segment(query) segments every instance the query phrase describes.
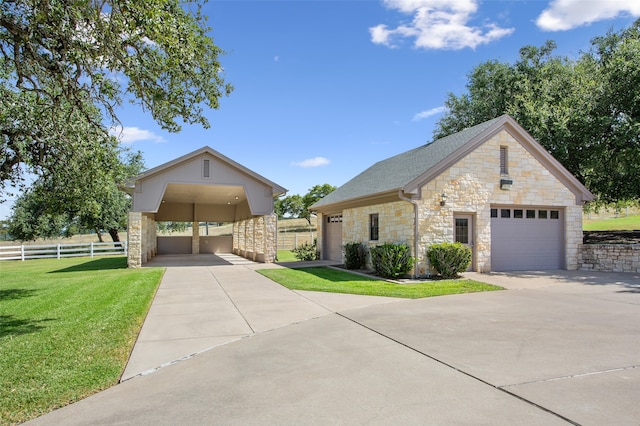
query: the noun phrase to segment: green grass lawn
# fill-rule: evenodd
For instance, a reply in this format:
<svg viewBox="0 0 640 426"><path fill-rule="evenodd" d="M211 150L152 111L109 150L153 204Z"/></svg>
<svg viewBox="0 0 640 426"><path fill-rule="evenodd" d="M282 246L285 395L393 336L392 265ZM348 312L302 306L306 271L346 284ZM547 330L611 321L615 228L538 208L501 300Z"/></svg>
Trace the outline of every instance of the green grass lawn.
<svg viewBox="0 0 640 426"><path fill-rule="evenodd" d="M588 231L604 231L627 230L640 230L640 214L635 216L631 216L615 218L599 219L592 219L594 220L585 219L583 223L583 230Z"/></svg>
<svg viewBox="0 0 640 426"><path fill-rule="evenodd" d="M277 252L278 262L291 262L298 261L293 252L289 250L278 250Z"/></svg>
<svg viewBox="0 0 640 426"><path fill-rule="evenodd" d="M158 268L127 269L125 257L95 258L55 259L0 262L0 424L20 423L114 385L119 380L164 271Z"/></svg>
<svg viewBox="0 0 640 426"><path fill-rule="evenodd" d="M427 281L413 284L398 284L366 277L331 268L321 267L293 269L284 268L257 270L261 274L292 290L305 290L392 297L407 298L420 298L450 294L499 290L503 288L468 279L444 280Z"/></svg>

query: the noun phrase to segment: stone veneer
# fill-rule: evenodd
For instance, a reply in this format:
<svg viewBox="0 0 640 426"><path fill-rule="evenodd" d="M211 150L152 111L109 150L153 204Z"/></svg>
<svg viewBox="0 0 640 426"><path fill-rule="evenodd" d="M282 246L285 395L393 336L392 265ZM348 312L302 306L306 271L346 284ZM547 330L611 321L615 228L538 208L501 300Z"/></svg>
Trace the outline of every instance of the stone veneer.
<svg viewBox="0 0 640 426"><path fill-rule="evenodd" d="M277 254L277 218L274 214L236 222L233 226L233 252L254 261L271 263L275 261ZM128 256L128 266L132 268L139 268L157 254L157 240L156 223L152 216L137 212L130 212L128 216L128 232L127 236ZM192 254L199 254L199 224L194 221L192 233Z"/></svg>
<svg viewBox="0 0 640 426"><path fill-rule="evenodd" d="M576 204L576 196L544 167L517 141L506 130L502 130L448 169L422 187L417 201L418 205L419 229L418 246L416 274L422 276L431 272L426 255L428 247L436 243L453 241L454 214L472 214L474 222L474 253L473 270L487 273L491 268L491 225L490 210L492 206L514 206L555 207L564 211L565 268L571 270L578 269L578 247L582 240L582 206ZM414 209L412 204L406 200L343 210L342 244L358 241L370 246L378 242L369 242L369 214L379 213L379 243L392 242L404 242L414 249ZM500 149L503 145L508 147L508 177L514 181L510 190L500 190L500 171ZM447 195L445 206L440 206L442 192ZM318 223L324 222L320 216ZM319 228L318 235L323 235Z"/></svg>
<svg viewBox="0 0 640 426"><path fill-rule="evenodd" d="M400 201L390 203L373 205L359 208L343 210L342 235L343 244L354 242L363 242L368 248L385 243L404 243L412 247L414 242L413 221L413 205L404 201ZM370 234L369 226L370 214L379 214L379 239L376 241L369 240ZM368 267L371 268L370 259L368 259ZM318 235L322 234L318 229ZM318 243L320 247L321 242Z"/></svg>
<svg viewBox="0 0 640 426"><path fill-rule="evenodd" d="M127 257L128 267L133 268L137 268L148 262L153 256L157 255L157 237L155 220L151 217L139 212L130 212L128 216L128 225L127 242L128 252Z"/></svg>
<svg viewBox="0 0 640 426"><path fill-rule="evenodd" d="M588 270L614 272L631 272L640 273L640 244L585 244L580 247L581 258L582 262L580 266L580 270Z"/></svg>
<svg viewBox="0 0 640 426"><path fill-rule="evenodd" d="M263 216L235 222L233 226L233 252L250 260L259 262L270 263L275 261L277 254L276 237L277 239L277 217L273 214L271 215Z"/></svg>

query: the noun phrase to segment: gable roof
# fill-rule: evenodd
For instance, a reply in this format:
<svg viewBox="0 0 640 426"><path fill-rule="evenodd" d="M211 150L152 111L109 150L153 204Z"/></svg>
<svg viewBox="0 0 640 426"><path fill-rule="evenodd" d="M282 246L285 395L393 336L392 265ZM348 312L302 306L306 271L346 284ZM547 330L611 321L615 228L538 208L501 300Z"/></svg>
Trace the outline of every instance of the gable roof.
<svg viewBox="0 0 640 426"><path fill-rule="evenodd" d="M126 182L125 191L132 192L136 182L142 181L156 175L182 164L204 154L208 154L218 159L244 174L265 185L272 188L274 196L285 194L288 190L271 181L229 158L208 146L205 146L199 149L156 167L150 169L130 179Z"/></svg>
<svg viewBox="0 0 640 426"><path fill-rule="evenodd" d="M407 194L417 194L420 188L497 133L506 128L544 165L571 190L576 194L577 202L593 199L593 195L518 124L508 114L493 119L376 163L310 207L313 210L321 210L329 206L373 198L400 191Z"/></svg>

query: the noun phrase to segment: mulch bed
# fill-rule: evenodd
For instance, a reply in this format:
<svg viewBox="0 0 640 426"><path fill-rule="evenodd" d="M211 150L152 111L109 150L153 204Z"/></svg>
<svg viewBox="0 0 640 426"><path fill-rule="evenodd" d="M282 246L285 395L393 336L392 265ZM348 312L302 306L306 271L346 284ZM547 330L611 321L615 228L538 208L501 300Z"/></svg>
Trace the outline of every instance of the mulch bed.
<svg viewBox="0 0 640 426"><path fill-rule="evenodd" d="M583 244L640 244L640 230L633 230L629 231L583 231Z"/></svg>

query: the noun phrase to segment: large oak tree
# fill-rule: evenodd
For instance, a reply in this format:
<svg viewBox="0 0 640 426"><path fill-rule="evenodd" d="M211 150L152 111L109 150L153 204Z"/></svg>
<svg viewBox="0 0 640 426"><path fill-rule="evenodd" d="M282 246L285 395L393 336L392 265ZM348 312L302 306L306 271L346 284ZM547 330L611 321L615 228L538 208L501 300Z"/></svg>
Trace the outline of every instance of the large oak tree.
<svg viewBox="0 0 640 426"><path fill-rule="evenodd" d="M126 100L149 112L164 129L174 132L181 130L180 122L210 126L204 113L207 108L218 108L220 98L231 93L232 87L224 81L219 58L223 53L208 35L209 29L201 12L202 3L176 0L4 0L0 5L0 182L0 189L21 183L25 171L53 179L71 161L90 159L81 168L85 180L99 173L105 162L117 162L120 151L108 134L109 128L119 123L118 108Z"/></svg>
<svg viewBox="0 0 640 426"><path fill-rule="evenodd" d="M449 94L445 104L449 111L437 124L433 137L439 138L506 113L511 115L536 139L595 194L602 203L640 200L640 65L640 19L625 30L609 33L592 41L592 48L575 59L554 55L555 43L550 41L540 47L527 46L521 49L519 59L512 64L491 60L478 65L470 73L466 92L458 96Z"/></svg>

